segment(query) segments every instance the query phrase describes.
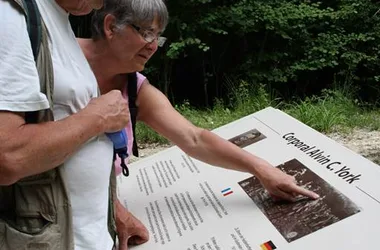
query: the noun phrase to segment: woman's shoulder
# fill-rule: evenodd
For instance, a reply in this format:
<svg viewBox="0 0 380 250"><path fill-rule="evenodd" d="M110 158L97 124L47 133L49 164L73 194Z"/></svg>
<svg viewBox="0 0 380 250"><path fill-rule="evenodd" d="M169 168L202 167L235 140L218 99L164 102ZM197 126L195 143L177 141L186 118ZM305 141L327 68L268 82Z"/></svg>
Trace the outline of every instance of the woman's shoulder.
<svg viewBox="0 0 380 250"><path fill-rule="evenodd" d="M139 83L139 81L144 81L146 78L146 76L141 73L137 72L136 71L137 78Z"/></svg>
<svg viewBox="0 0 380 250"><path fill-rule="evenodd" d="M139 90L141 86L146 79L147 79L146 76L145 76L142 74L138 72L136 72L137 78L137 87Z"/></svg>

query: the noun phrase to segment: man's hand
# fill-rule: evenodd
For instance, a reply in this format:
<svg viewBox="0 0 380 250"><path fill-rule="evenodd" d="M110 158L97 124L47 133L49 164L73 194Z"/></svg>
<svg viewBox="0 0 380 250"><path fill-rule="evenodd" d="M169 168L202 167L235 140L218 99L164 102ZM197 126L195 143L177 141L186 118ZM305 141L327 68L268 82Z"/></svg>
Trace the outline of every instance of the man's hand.
<svg viewBox="0 0 380 250"><path fill-rule="evenodd" d="M119 250L128 250L128 245L139 245L144 243L149 240L149 235L148 231L144 225L135 217L117 200L115 204L116 208L116 225L118 234L119 244Z"/></svg>
<svg viewBox="0 0 380 250"><path fill-rule="evenodd" d="M92 99L86 108L82 110L81 115L90 115L99 117L100 123L102 126L102 132L115 132L120 130L124 128L128 122L130 116L128 104L124 98L119 90L113 90L105 94L100 96L100 97Z"/></svg>
<svg viewBox="0 0 380 250"><path fill-rule="evenodd" d="M273 198L278 199L283 199L291 201L295 201L297 196L302 195L314 199L318 199L319 195L315 193L297 185L294 177L286 174L277 168L273 167L269 164L263 167L260 172L257 176L261 183L266 189Z"/></svg>

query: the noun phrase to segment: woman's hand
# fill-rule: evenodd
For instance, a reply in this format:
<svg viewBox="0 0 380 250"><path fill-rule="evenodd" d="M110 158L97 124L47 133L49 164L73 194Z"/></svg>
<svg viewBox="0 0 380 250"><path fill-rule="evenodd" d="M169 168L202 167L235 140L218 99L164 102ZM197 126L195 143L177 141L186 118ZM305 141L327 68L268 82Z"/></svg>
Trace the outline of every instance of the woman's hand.
<svg viewBox="0 0 380 250"><path fill-rule="evenodd" d="M272 166L268 162L267 166L261 167L256 176L257 176L263 186L269 193L273 198L278 199L284 199L290 201L295 201L297 196L301 195L307 197L314 199L318 199L319 195L311 191L297 185L294 177L287 174L283 172L279 169Z"/></svg>
<svg viewBox="0 0 380 250"><path fill-rule="evenodd" d="M119 250L128 250L128 245L139 245L144 243L149 240L149 233L145 226L143 225L141 221L134 216L117 200L116 204L116 225L118 234L119 244Z"/></svg>

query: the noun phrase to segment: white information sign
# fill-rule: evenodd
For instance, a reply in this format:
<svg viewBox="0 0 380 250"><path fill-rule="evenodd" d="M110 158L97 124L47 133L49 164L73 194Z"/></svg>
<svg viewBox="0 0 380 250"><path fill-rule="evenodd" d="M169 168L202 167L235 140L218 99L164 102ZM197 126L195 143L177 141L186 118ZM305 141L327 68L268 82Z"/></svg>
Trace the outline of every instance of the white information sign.
<svg viewBox="0 0 380 250"><path fill-rule="evenodd" d="M214 130L215 133L248 151L265 159L275 166L296 177L298 183L319 194L321 198L317 200L302 199L294 203L273 201L253 175L211 166L190 157L176 146L129 165L130 175L127 179L121 175L118 178L118 196L127 208L144 223L150 233L150 241L132 249L145 250L159 250L163 249L184 250L261 250L275 249L288 250L328 250L379 249L377 243L380 221L380 166L351 151L279 110L272 108L267 108L253 114Z"/></svg>

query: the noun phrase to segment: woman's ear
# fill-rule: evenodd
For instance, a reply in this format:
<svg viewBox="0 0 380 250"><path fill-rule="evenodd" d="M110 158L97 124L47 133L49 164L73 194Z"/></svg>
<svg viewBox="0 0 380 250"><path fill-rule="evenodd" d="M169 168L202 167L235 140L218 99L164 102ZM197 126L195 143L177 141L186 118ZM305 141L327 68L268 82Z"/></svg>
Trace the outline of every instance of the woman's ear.
<svg viewBox="0 0 380 250"><path fill-rule="evenodd" d="M105 37L107 40L112 39L115 34L115 25L116 21L115 17L111 14L107 14L104 19L104 31Z"/></svg>

